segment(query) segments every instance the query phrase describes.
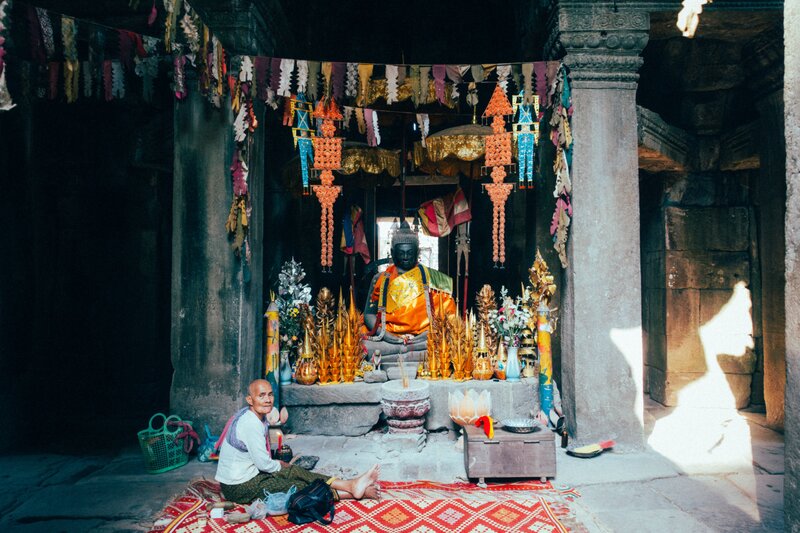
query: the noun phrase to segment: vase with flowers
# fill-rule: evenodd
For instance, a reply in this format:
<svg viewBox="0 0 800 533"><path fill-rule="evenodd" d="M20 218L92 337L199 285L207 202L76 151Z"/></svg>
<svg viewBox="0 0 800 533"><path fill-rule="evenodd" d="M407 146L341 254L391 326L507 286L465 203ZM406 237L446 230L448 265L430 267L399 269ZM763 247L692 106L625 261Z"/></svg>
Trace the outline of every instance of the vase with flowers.
<svg viewBox="0 0 800 533"><path fill-rule="evenodd" d="M286 354L290 365L294 364L302 338L303 327L307 317L312 315L313 311L309 304L312 296L310 285L302 282L306 275L300 262L292 260L285 262L278 277L277 297L276 301L279 313L280 335L280 351Z"/></svg>
<svg viewBox="0 0 800 533"><path fill-rule="evenodd" d="M489 318L490 326L507 346L507 360L505 372L507 381L519 381L521 369L517 353L524 331L531 317L530 312L520 297L513 298L508 293L507 289L503 286L500 292L501 299L500 306L495 310L489 310Z"/></svg>

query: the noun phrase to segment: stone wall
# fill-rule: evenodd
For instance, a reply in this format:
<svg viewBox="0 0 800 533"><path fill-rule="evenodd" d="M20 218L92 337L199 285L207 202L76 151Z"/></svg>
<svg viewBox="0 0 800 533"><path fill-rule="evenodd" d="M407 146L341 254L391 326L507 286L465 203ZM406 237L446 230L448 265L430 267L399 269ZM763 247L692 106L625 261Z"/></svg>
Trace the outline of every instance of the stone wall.
<svg viewBox="0 0 800 533"><path fill-rule="evenodd" d="M800 327L800 225L800 2L786 2L784 19L785 43L785 79L784 84L786 163L786 178L787 190L785 228L786 272L785 299L786 325L785 335L786 341L785 446L785 484L784 489L785 523L790 532L800 532Z"/></svg>
<svg viewBox="0 0 800 533"><path fill-rule="evenodd" d="M707 375L723 373L726 379L704 380L707 394L692 395L705 406L732 407L730 402L731 392L736 408L749 405L752 374L756 360L751 338L752 324L749 296L733 308L736 285L750 283L749 253L750 211L746 206L713 206L691 205L697 198L688 197L685 205L661 205L646 219L643 243L644 268L644 320L647 333L647 370L649 391L652 397L663 404L672 406L686 403L680 400L681 391L688 385ZM736 327L743 323L751 329L734 344L729 336L738 334L715 321L715 317L725 318L727 323L737 318ZM683 180L676 180L667 192L684 186Z"/></svg>

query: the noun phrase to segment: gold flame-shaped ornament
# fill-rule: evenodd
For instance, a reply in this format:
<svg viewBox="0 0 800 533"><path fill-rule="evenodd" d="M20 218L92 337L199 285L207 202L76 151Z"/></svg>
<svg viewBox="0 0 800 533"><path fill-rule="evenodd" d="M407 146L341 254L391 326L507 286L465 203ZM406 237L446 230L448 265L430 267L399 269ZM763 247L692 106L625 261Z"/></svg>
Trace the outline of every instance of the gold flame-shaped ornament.
<svg viewBox="0 0 800 533"><path fill-rule="evenodd" d="M480 328L478 346L476 350L475 368L472 373L473 378L477 380L487 380L491 378L494 372L492 368L491 362L488 356L488 352L484 330Z"/></svg>
<svg viewBox="0 0 800 533"><path fill-rule="evenodd" d="M302 353L297 365L295 373L295 378L298 383L305 385L312 385L317 381L318 375L318 370L316 361L312 350L311 341L311 334L309 328L306 326Z"/></svg>

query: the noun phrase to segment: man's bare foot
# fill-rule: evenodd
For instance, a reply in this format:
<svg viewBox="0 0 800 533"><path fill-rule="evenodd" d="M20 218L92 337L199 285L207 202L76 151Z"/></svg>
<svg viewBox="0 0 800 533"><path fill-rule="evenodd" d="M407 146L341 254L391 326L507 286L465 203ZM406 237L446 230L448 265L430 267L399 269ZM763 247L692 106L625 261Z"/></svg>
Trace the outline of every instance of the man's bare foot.
<svg viewBox="0 0 800 533"><path fill-rule="evenodd" d="M363 498L368 487L374 484L377 480L380 473L380 465L376 464L361 476L353 480L353 490L350 492L355 499L359 499Z"/></svg>
<svg viewBox="0 0 800 533"><path fill-rule="evenodd" d="M376 482L365 489L364 498L379 500L381 498L381 494L379 485Z"/></svg>

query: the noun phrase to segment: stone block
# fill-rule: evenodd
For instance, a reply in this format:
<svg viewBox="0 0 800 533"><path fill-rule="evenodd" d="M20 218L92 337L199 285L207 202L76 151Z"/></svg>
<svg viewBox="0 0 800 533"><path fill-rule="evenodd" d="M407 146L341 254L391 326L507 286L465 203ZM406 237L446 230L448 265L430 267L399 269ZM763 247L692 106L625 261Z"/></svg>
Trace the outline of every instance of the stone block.
<svg viewBox="0 0 800 533"><path fill-rule="evenodd" d="M756 359L756 353L751 349L746 349L745 353L739 356L735 355L721 354L717 354L717 360L723 372L727 374L745 374L752 375L755 369Z"/></svg>
<svg viewBox="0 0 800 533"><path fill-rule="evenodd" d="M664 297L665 303L665 313L666 317L665 330L666 335L670 337L679 337L693 335L697 335L700 322L700 291L696 289L666 289Z"/></svg>
<svg viewBox="0 0 800 533"><path fill-rule="evenodd" d="M699 373L706 372L708 369L702 344L699 335L696 333L679 336L666 336L666 370L670 372L695 372Z"/></svg>
<svg viewBox="0 0 800 533"><path fill-rule="evenodd" d="M741 281L749 283L750 270L749 265L749 255L745 252L696 252L668 251L665 256L667 288L674 288L721 289L731 288L737 283Z"/></svg>
<svg viewBox="0 0 800 533"><path fill-rule="evenodd" d="M708 208L693 208L665 207L666 245L668 250L748 251L749 242L749 213L747 208L741 207L720 208L716 207Z"/></svg>
<svg viewBox="0 0 800 533"><path fill-rule="evenodd" d="M647 288L643 292L644 298L643 307L644 325L649 334L665 335L666 331L665 327L666 321L666 313L665 294L666 290L662 288L654 289Z"/></svg>
<svg viewBox="0 0 800 533"><path fill-rule="evenodd" d="M309 405L295 406L287 406L289 414L289 419L286 425L292 433L319 435L336 435L355 436L367 434L378 422L382 412L380 403L370 404Z"/></svg>
<svg viewBox="0 0 800 533"><path fill-rule="evenodd" d="M281 395L282 403L288 407L294 406L311 405L363 403L380 403L381 397L381 386L360 382L349 384L319 385L320 384L310 385L290 384L281 386Z"/></svg>
<svg viewBox="0 0 800 533"><path fill-rule="evenodd" d="M698 136L697 140L695 156L694 167L701 171L706 171L715 170L719 167L720 157L720 144L718 136Z"/></svg>
<svg viewBox="0 0 800 533"><path fill-rule="evenodd" d="M740 409L746 407L750 402L751 374L717 374L686 372L665 372L650 366L649 374L651 397L655 400L667 406L701 407L718 408L735 408Z"/></svg>

